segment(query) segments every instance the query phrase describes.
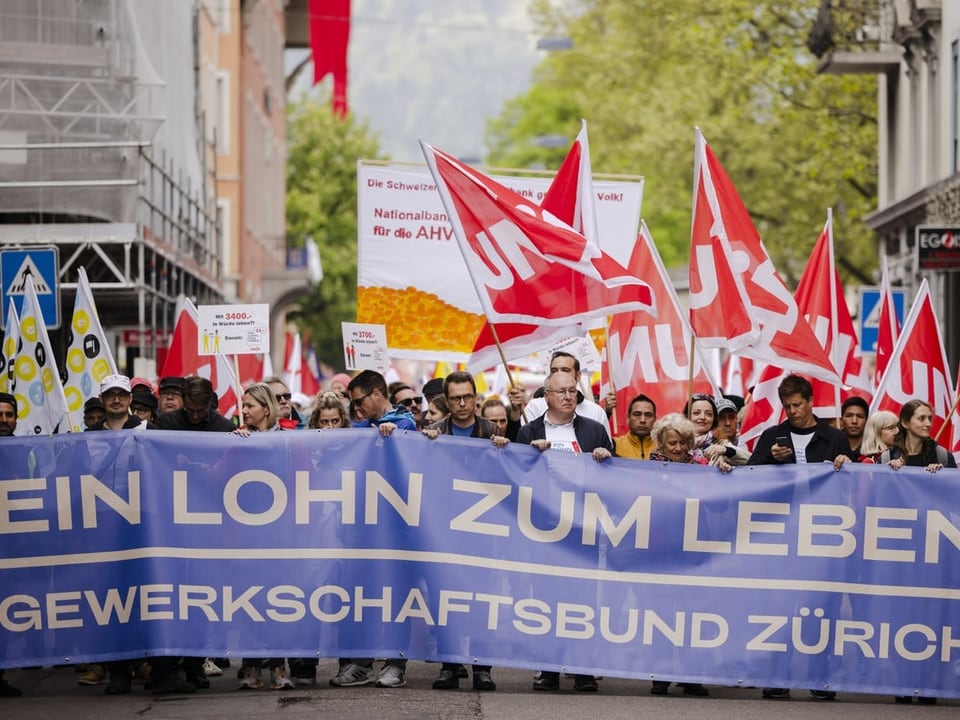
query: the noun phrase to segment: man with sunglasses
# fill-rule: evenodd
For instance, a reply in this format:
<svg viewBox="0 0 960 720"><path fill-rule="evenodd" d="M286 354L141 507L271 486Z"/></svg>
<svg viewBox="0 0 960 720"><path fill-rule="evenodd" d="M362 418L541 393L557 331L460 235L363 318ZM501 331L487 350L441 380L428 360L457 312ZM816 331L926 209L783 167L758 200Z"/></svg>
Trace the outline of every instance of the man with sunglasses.
<svg viewBox="0 0 960 720"><path fill-rule="evenodd" d="M395 386L391 383L391 402L395 405L402 406L411 412L418 429L423 428L423 396L415 393L413 389L407 385L402 383Z"/></svg>
<svg viewBox="0 0 960 720"><path fill-rule="evenodd" d="M361 418L354 427L374 427L384 438L396 430L418 430L411 414L404 406L391 404L387 384L382 374L372 370L363 370L348 383L347 390L353 412ZM334 687L348 687L374 683L373 658L340 658L341 669L336 676L329 681ZM375 683L378 687L395 688L405 685L406 659L386 659Z"/></svg>
<svg viewBox="0 0 960 720"><path fill-rule="evenodd" d="M279 377L271 376L264 379L262 382L270 387L274 394L279 406L280 412L280 424L285 429L303 429L306 424L304 419L292 404L292 394L288 386Z"/></svg>

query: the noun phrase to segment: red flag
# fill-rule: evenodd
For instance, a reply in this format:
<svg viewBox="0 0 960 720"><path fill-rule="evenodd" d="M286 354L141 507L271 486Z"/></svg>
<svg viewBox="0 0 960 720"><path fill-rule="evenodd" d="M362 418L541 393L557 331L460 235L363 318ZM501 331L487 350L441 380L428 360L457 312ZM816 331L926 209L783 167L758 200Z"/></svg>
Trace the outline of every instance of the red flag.
<svg viewBox="0 0 960 720"><path fill-rule="evenodd" d="M645 312L620 313L613 316L608 329L607 351L613 383L617 390L617 407L622 415L628 411L630 401L642 392L654 401L659 416L682 410L689 394L689 356L691 329L681 308L670 278L664 266L646 225L643 221L637 242L627 268L647 281L654 293L658 314L656 318ZM719 396L716 384L708 375L705 363L698 348L695 361L694 392Z"/></svg>
<svg viewBox="0 0 960 720"><path fill-rule="evenodd" d="M900 332L899 320L895 307L890 284L886 256L882 257L882 271L879 303L880 307L875 362L875 372L874 376L875 386L879 386Z"/></svg>
<svg viewBox="0 0 960 720"><path fill-rule="evenodd" d="M302 347L301 372L301 392L312 399L321 389L316 357L312 344L308 343Z"/></svg>
<svg viewBox="0 0 960 720"><path fill-rule="evenodd" d="M840 375L844 386L812 378L814 413L827 418L838 417L840 405L849 397L857 395L868 401L872 398L872 385L865 373L854 324L847 307L840 278L835 266L832 221L832 214L828 214L828 219L815 245L796 290L795 297L799 309L812 329L818 341Z"/></svg>
<svg viewBox="0 0 960 720"><path fill-rule="evenodd" d="M749 215L732 182L697 129L690 269L690 305L691 325L700 342L709 347L721 347L798 372L832 382L840 381L830 360L799 311L794 299L776 270Z"/></svg>
<svg viewBox="0 0 960 720"><path fill-rule="evenodd" d="M953 434L950 414L955 396L955 387L951 379L940 328L930 296L928 284L924 279L889 360L888 369L884 374L871 405L871 413L881 410L887 410L898 413L902 405L911 399L918 398L930 404L934 411L931 436L939 435L943 445L947 446L952 442ZM941 433L940 429L943 424L947 425Z"/></svg>
<svg viewBox="0 0 960 720"><path fill-rule="evenodd" d="M541 207L595 243L598 237L586 121L582 121L582 127L541 202ZM493 328L486 322L476 341L467 365L471 372L482 371L502 362L497 347L498 340L507 360L513 360L539 351L569 337L583 334L579 326L557 327L512 323L498 324Z"/></svg>
<svg viewBox="0 0 960 720"><path fill-rule="evenodd" d="M737 395L742 398L746 398L750 387L756 383L756 365L752 359L729 353L723 367L723 389L725 394Z"/></svg>
<svg viewBox="0 0 960 720"><path fill-rule="evenodd" d="M422 148L453 226L456 238L489 321L566 326L589 318L622 311L652 308L653 298L650 288L582 235L516 193L442 152L422 143Z"/></svg>
<svg viewBox="0 0 960 720"><path fill-rule="evenodd" d="M243 354L238 356L238 362L240 374L240 388L246 388L253 384L259 383L265 376L264 367L264 354Z"/></svg>
<svg viewBox="0 0 960 720"><path fill-rule="evenodd" d="M236 377L231 364L224 355L200 355L198 351L198 335L197 310L192 301L184 297L177 314L177 319L170 347L159 377L178 376L201 376L210 380L218 397L220 414L230 418L237 413Z"/></svg>
<svg viewBox="0 0 960 720"><path fill-rule="evenodd" d="M765 365L761 371L751 394L747 399L741 423L739 439L740 444L752 451L759 437L764 430L783 421L785 417L778 393L779 385L787 373L774 365Z"/></svg>
<svg viewBox="0 0 960 720"><path fill-rule="evenodd" d="M334 87L332 101L333 109L342 117L348 113L347 90L347 54L350 30L350 0L308 0L309 34L314 66L314 84L318 83L330 72L333 76Z"/></svg>

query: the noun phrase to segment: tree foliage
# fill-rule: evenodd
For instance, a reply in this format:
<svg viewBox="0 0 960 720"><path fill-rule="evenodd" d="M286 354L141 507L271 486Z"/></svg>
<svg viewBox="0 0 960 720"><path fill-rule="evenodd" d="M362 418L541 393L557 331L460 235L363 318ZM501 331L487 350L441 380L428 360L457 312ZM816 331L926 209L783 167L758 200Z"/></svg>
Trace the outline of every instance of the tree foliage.
<svg viewBox="0 0 960 720"><path fill-rule="evenodd" d="M291 246L302 245L306 237L312 236L318 246L324 273L323 280L301 298L301 310L297 319L304 334L309 336L321 361L337 366L342 365L342 347L341 322L356 320L357 257L357 202L356 171L358 159L379 159L378 142L365 125L357 122L352 115L342 120L331 111L329 102L308 97L288 107L287 141L288 145L286 214Z"/></svg>
<svg viewBox="0 0 960 720"><path fill-rule="evenodd" d="M557 167L566 150L537 147L530 141L538 135L561 133L573 138L582 116L588 120L594 172L645 174L644 214L667 266L688 261L694 129L698 125L736 185L782 275L795 283L824 222L827 208L833 207L837 263L844 275L868 282L876 264L876 252L862 218L876 206L876 79L872 76L817 75L815 60L803 46L820 0L633 0L582 0L569 15L547 2L538 3L538 23L544 35L564 34L573 40L574 49L548 55L537 69L533 88L510 102L501 116L487 126L490 165Z"/></svg>

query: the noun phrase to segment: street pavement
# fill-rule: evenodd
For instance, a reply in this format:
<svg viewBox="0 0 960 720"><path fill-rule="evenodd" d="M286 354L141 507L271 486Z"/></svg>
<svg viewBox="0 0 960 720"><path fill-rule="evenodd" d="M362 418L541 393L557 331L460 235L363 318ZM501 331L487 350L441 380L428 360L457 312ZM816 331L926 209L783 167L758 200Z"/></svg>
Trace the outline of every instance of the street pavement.
<svg viewBox="0 0 960 720"><path fill-rule="evenodd" d="M941 700L937 706L896 705L890 696L841 694L835 703L809 700L805 691L793 691L792 701L761 700L759 689L710 687L711 698L684 697L674 685L668 697L652 697L648 681L603 678L597 695L573 692L571 678L562 679L560 692L533 692L531 670L493 668L498 691L481 694L471 689L471 680L461 680L461 690L435 691L430 688L440 665L420 662L409 663L406 687L391 689L373 687L333 688L327 681L337 671L334 660L320 663L318 684L287 691L240 691L235 666L211 680L211 688L188 695L152 695L136 684L131 695L105 697L102 686L80 687L72 667L7 671L5 678L25 692L22 698L0 698L0 720L247 720L276 717L291 720L310 717L337 720L582 720L597 718L612 720L647 718L730 720L777 720L842 718L846 720L890 720L957 718L960 713L960 700Z"/></svg>

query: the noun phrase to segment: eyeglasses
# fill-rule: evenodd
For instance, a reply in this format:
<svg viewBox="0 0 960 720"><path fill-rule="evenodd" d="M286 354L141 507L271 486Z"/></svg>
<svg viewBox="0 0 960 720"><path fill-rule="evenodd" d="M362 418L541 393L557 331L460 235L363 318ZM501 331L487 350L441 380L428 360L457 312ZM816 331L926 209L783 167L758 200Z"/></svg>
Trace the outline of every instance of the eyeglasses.
<svg viewBox="0 0 960 720"><path fill-rule="evenodd" d="M354 409L358 409L362 404L364 400L372 394L373 390L359 397L351 400L351 405Z"/></svg>
<svg viewBox="0 0 960 720"><path fill-rule="evenodd" d="M466 395L452 396L447 396L447 400L450 405L465 404L474 400L476 394L464 394Z"/></svg>
<svg viewBox="0 0 960 720"><path fill-rule="evenodd" d="M899 430L899 425L897 424L893 424L893 425L882 426L881 430Z"/></svg>
<svg viewBox="0 0 960 720"><path fill-rule="evenodd" d="M122 391L108 391L101 393L103 402L108 402L117 399L125 399L131 396L131 393Z"/></svg>
<svg viewBox="0 0 960 720"><path fill-rule="evenodd" d="M286 393L275 393L275 397L278 402L290 401L292 397L292 393L288 392Z"/></svg>
<svg viewBox="0 0 960 720"><path fill-rule="evenodd" d="M553 393L553 394L564 397L569 396L576 396L577 392L577 388L565 388L567 389L553 390L545 390L545 392Z"/></svg>
<svg viewBox="0 0 960 720"><path fill-rule="evenodd" d="M422 406L423 398L422 396L416 396L408 398L398 401L398 404L402 405L408 408L414 407L414 406L418 407Z"/></svg>

